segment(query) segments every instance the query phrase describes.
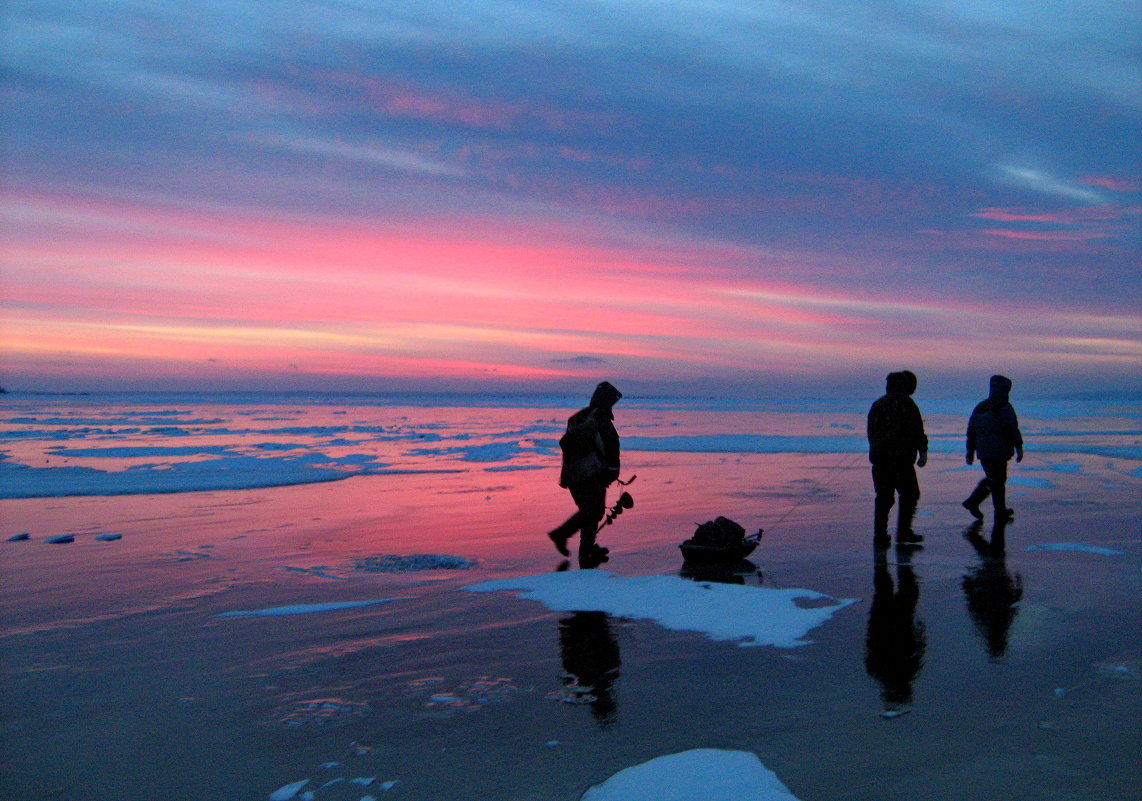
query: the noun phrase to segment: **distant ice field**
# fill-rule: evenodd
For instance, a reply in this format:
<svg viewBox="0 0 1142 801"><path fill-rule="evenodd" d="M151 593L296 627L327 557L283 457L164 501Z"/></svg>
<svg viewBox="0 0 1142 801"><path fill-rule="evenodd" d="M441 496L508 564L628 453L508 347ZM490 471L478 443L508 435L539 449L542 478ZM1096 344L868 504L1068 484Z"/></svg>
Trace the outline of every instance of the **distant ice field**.
<svg viewBox="0 0 1142 801"><path fill-rule="evenodd" d="M13 394L0 397L0 498L22 498L165 493L262 488L340 480L347 477L422 472L496 472L555 468L559 461L558 439L567 418L582 402L580 398L464 397L192 396L164 397L114 396L33 396ZM616 411L625 453L765 454L864 454L864 419L868 401L810 400L647 399L624 399ZM1024 468L1042 471L1078 470L1060 456L1074 453L1142 463L1142 402L1015 401L1030 452L1048 461ZM957 454L963 451L963 427L973 402L920 400L934 454ZM1051 480L1042 475L1012 477L1013 486L1048 487ZM1138 476L1139 464L1129 464L1124 471Z"/></svg>

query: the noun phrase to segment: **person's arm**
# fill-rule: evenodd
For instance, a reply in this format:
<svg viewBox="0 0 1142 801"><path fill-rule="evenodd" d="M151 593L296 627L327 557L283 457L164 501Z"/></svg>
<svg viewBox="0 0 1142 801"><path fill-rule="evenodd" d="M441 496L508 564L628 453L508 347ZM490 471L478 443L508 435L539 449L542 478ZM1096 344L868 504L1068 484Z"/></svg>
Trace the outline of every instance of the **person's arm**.
<svg viewBox="0 0 1142 801"><path fill-rule="evenodd" d="M604 448L604 461L607 467L607 484L617 479L620 472L621 462L620 455L621 449L619 436L612 420L606 419L600 421L600 434Z"/></svg>
<svg viewBox="0 0 1142 801"><path fill-rule="evenodd" d="M974 464L975 444L974 412L969 421L966 434L966 463L970 465Z"/></svg>
<svg viewBox="0 0 1142 801"><path fill-rule="evenodd" d="M925 466L927 462L928 452L928 439L925 432L922 415L917 405L913 401L912 405L914 420L913 424L916 447L918 454L916 465L921 468Z"/></svg>
<svg viewBox="0 0 1142 801"><path fill-rule="evenodd" d="M1009 404L1004 406L1001 415L1004 435L1013 446L1016 453L1016 461L1021 462L1024 454L1023 441L1016 413L1013 407Z"/></svg>

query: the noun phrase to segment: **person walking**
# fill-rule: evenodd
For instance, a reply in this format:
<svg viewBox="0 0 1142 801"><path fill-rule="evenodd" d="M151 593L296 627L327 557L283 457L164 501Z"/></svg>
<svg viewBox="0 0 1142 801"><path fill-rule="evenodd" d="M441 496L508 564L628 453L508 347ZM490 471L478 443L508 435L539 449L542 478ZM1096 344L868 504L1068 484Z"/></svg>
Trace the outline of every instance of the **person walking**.
<svg viewBox="0 0 1142 801"><path fill-rule="evenodd" d="M559 485L568 489L578 510L563 523L547 535L563 556L570 556L566 543L576 532L580 535L578 555L581 566L594 566L607 557L608 549L597 545L596 538L599 523L606 514L606 492L609 485L618 479L620 468L620 439L614 424L613 406L623 396L611 383L604 381L596 387L588 406L578 411L569 419L567 429L560 442L563 457Z"/></svg>
<svg viewBox="0 0 1142 801"><path fill-rule="evenodd" d="M1006 506L1006 484L1009 461L1014 454L1017 463L1023 460L1023 442L1016 413L1009 400L1013 381L1002 375L994 375L990 377L989 397L977 404L970 417L966 434L966 464L972 465L977 455L985 475L962 505L977 521L984 518L979 505L990 495L993 501L994 523L1001 527L1013 517L1014 512Z"/></svg>
<svg viewBox="0 0 1142 801"><path fill-rule="evenodd" d="M918 545L924 539L912 530L912 521L919 501L920 491L914 466L923 467L927 461L928 442L919 408L911 397L918 385L916 375L908 370L890 373L886 378L886 393L872 404L868 414L867 431L871 468L875 494L874 507L874 546L887 547L892 540L887 532L888 516L899 494L897 545Z"/></svg>

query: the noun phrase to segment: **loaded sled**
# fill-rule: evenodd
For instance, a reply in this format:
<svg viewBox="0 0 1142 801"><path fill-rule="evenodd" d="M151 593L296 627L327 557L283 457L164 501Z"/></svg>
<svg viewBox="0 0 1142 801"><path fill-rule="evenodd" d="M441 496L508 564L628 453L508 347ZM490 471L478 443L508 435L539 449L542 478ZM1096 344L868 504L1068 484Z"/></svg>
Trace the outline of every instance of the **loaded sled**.
<svg viewBox="0 0 1142 801"><path fill-rule="evenodd" d="M725 517L719 517L713 521L709 521L698 526L693 536L679 545L684 561L689 564L709 564L731 562L742 560L749 556L760 542L764 530L760 529L754 534L746 536L744 528L735 522Z"/></svg>

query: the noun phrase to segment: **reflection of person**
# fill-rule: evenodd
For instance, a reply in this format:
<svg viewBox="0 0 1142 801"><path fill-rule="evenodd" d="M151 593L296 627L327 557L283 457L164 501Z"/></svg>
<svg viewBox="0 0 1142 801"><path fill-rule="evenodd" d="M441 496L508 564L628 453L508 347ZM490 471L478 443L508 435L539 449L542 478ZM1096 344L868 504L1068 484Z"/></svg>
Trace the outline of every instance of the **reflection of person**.
<svg viewBox="0 0 1142 801"><path fill-rule="evenodd" d="M568 557L567 540L576 533L580 533L579 552L580 565L593 566L606 556L608 550L596 545L597 526L606 513L606 491L608 486L618 478L620 466L620 439L614 425L613 405L623 396L610 382L602 382L597 386L587 407L575 413L569 420L567 431L560 443L564 453L559 485L568 489L578 510L561 525L547 534L561 554Z"/></svg>
<svg viewBox="0 0 1142 801"><path fill-rule="evenodd" d="M985 642L991 661L1000 661L1006 653L1010 629L1018 613L1017 605L1023 595L1022 578L1017 574L1012 576L1005 563L1004 521L997 522L990 543L982 537L980 531L982 524L978 520L965 531L965 536L980 556L980 564L970 569L962 579L968 610L978 631Z"/></svg>
<svg viewBox="0 0 1142 801"><path fill-rule="evenodd" d="M1023 442L1016 413L1009 401L1009 395L1012 385L1011 380L1001 375L993 375L990 380L989 397L977 405L970 416L966 437L966 463L972 465L977 455L985 476L962 504L978 521L984 518L979 506L990 494L993 501L994 519L997 524L1007 521L1014 513L1006 507L1005 485L1007 478L1008 462L1014 454L1018 463L1023 460Z"/></svg>
<svg viewBox="0 0 1142 801"><path fill-rule="evenodd" d="M600 611L577 611L559 621L560 641L563 667L572 686L581 692L588 692L593 715L603 725L612 725L617 715L617 705L612 694L613 685L618 676L621 662L619 647L611 631L608 614Z"/></svg>
<svg viewBox="0 0 1142 801"><path fill-rule="evenodd" d="M913 464L922 467L926 464L928 444L920 411L911 397L917 386L916 376L910 371L889 373L886 380L886 394L873 403L868 413L867 432L875 495L874 506L874 545L886 547L891 540L887 532L888 516L898 493L900 501L898 512L897 544L919 543L923 538L912 531L912 521L921 494Z"/></svg>
<svg viewBox="0 0 1142 801"><path fill-rule="evenodd" d="M897 567L897 586L895 586L883 553L875 558L874 591L867 629L865 662L867 674L881 684L881 695L887 711L902 711L912 703L912 685L923 665L926 643L925 625L915 617L919 598L919 584L905 553Z"/></svg>

